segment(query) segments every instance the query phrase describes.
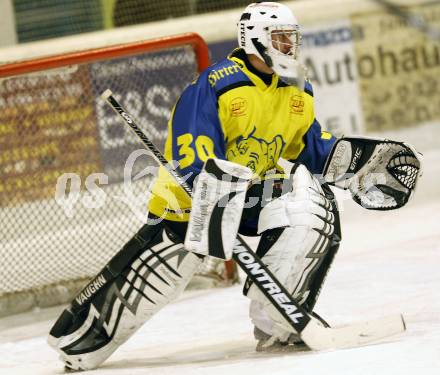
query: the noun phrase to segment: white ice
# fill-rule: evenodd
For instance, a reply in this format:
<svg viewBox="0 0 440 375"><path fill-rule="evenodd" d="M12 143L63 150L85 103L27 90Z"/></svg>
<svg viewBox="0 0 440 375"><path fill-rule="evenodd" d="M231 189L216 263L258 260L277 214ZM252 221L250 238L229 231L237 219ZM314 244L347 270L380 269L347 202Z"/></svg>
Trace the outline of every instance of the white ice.
<svg viewBox="0 0 440 375"><path fill-rule="evenodd" d="M145 325L100 368L89 374L216 375L304 374L309 375L440 375L440 149L425 151L425 171L415 198L405 208L391 212L367 212L341 194L343 242L315 309L333 325L337 325L402 312L407 322L407 332L364 347L324 352L305 352L281 354L257 354L248 315L248 301L241 293L241 286L200 292L186 292L179 300L165 308ZM56 354L46 343L46 334L63 307L58 307L0 319L0 374L62 374L63 367Z"/></svg>

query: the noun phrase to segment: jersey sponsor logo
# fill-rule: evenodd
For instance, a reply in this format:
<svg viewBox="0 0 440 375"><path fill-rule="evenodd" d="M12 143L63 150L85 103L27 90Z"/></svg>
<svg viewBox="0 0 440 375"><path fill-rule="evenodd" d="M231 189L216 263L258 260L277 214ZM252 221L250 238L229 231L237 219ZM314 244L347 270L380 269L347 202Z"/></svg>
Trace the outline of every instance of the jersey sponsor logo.
<svg viewBox="0 0 440 375"><path fill-rule="evenodd" d="M238 117L246 115L247 105L247 100L241 97L237 97L231 100L231 113L233 117Z"/></svg>
<svg viewBox="0 0 440 375"><path fill-rule="evenodd" d="M302 114L304 111L304 100L302 96L300 95L294 95L290 97L290 113L293 114Z"/></svg>
<svg viewBox="0 0 440 375"><path fill-rule="evenodd" d="M226 77L234 74L240 71L239 67L235 64L233 65L221 68L222 69L212 70L208 76L208 80L211 86L214 87L218 81Z"/></svg>

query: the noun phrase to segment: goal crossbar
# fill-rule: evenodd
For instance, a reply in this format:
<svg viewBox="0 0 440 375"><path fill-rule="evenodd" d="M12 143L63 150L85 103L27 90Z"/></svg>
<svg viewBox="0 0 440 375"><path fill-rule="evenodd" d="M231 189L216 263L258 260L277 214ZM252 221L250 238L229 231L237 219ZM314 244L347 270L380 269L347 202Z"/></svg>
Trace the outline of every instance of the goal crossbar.
<svg viewBox="0 0 440 375"><path fill-rule="evenodd" d="M134 42L130 43L83 50L38 58L5 64L0 65L0 78L15 76L44 70L60 68L76 64L82 64L96 62L124 56L131 56L147 52L151 52L187 45L192 47L196 56L199 73L210 65L209 52L207 45L200 35L193 33L184 33L184 34L162 37L149 40Z"/></svg>

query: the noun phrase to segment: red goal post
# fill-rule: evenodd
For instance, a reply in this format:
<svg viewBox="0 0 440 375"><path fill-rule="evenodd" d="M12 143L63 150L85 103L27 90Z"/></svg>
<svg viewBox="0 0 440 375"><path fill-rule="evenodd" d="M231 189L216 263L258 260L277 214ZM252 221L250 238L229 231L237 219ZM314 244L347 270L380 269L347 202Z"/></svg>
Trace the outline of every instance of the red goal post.
<svg viewBox="0 0 440 375"><path fill-rule="evenodd" d="M98 97L105 89L110 88L133 115L158 147L162 149L167 133L166 125L172 107L183 89L203 70L210 65L208 46L197 33L179 35L42 57L0 65L0 255L0 316L23 311L36 306L46 306L68 302L78 291L123 245L140 227L145 219L148 186L151 178L131 179L146 167L153 166L153 160L141 152L131 167L129 184L125 184L128 159L140 148L136 140L122 125L117 117ZM195 287L230 284L238 278L234 263L207 261L205 267L195 279ZM68 176L60 186L60 176Z"/></svg>
<svg viewBox="0 0 440 375"><path fill-rule="evenodd" d="M196 56L198 72L202 71L210 65L209 52L207 45L201 36L195 33L185 33L180 35L168 36L154 39L92 49L39 58L6 64L0 65L0 78L8 77L40 71L65 67L71 65L88 63L111 59L126 56L130 56L148 52L163 50L181 46L191 46Z"/></svg>

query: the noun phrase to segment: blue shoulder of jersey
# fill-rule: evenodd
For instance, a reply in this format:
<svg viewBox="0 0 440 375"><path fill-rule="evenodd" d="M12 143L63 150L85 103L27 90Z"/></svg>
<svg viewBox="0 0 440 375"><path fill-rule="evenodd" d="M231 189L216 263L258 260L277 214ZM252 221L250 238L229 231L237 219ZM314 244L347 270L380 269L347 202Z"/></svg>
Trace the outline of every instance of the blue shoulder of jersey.
<svg viewBox="0 0 440 375"><path fill-rule="evenodd" d="M254 85L247 75L246 75L233 60L225 59L213 65L204 71L201 76L201 84L208 84L215 90L217 98L224 93L229 90L236 87Z"/></svg>

